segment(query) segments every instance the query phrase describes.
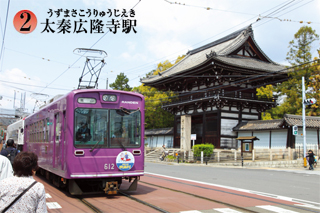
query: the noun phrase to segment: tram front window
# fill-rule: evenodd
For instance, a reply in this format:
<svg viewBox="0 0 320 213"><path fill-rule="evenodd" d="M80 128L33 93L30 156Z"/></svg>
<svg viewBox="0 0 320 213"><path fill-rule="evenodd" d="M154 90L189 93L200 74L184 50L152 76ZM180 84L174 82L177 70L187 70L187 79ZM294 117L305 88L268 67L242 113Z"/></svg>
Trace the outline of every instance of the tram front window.
<svg viewBox="0 0 320 213"><path fill-rule="evenodd" d="M80 108L75 109L74 132L74 143L75 147L80 148L86 148L92 147L95 145L100 148L107 148L140 147L141 143L141 115L140 111L129 110L125 113L121 113L121 110L107 109L98 109Z"/></svg>

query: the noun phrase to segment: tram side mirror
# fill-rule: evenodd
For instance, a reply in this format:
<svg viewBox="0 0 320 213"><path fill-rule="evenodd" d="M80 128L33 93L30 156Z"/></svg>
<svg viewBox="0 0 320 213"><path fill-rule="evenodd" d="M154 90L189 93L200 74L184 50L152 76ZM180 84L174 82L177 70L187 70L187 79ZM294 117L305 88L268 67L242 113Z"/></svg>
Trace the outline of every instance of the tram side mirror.
<svg viewBox="0 0 320 213"><path fill-rule="evenodd" d="M21 128L20 131L20 133L23 133L23 128Z"/></svg>

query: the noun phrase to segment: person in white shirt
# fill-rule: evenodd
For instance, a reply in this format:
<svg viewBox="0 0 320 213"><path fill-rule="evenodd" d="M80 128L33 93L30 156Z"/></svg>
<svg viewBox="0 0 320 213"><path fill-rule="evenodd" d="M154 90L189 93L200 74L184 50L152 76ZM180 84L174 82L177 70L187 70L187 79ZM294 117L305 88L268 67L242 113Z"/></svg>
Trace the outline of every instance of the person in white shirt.
<svg viewBox="0 0 320 213"><path fill-rule="evenodd" d="M14 176L13 175L13 171L11 163L9 159L8 158L1 155L0 156L0 180L10 177Z"/></svg>
<svg viewBox="0 0 320 213"><path fill-rule="evenodd" d="M38 168L38 158L36 154L32 152L20 152L15 158L13 164L14 177L4 179L0 181L0 212L3 212L7 207L6 213L20 212L41 213L47 213L46 200L45 189L43 184L35 181L33 178ZM18 200L14 201L17 197L25 191L30 186L29 190L24 193ZM8 209L8 207L12 202L12 204Z"/></svg>

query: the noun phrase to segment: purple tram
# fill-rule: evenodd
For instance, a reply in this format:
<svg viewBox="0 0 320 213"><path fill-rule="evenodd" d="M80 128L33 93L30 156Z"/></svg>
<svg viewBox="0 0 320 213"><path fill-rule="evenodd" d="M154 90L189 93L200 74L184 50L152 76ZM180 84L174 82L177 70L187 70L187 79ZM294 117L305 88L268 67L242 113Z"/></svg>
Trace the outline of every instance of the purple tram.
<svg viewBox="0 0 320 213"><path fill-rule="evenodd" d="M49 103L33 114L28 116L25 120L24 151L31 151L37 154L41 174L51 181L58 187L67 188L72 195L78 195L91 193L104 192L108 194L116 194L121 184L123 179L127 179L131 184L128 190L136 190L138 181L144 174L144 113L145 105L143 96L136 93L112 90L94 89L87 89L85 90L75 90Z"/></svg>

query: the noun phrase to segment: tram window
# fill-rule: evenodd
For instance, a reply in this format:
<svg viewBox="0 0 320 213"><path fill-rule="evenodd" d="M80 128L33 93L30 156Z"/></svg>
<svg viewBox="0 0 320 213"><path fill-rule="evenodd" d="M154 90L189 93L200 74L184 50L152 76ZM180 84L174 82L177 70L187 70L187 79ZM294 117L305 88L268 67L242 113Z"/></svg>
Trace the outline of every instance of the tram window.
<svg viewBox="0 0 320 213"><path fill-rule="evenodd" d="M100 147L120 148L124 146L127 147L140 147L141 143L141 115L140 111L136 110L128 110L128 113L117 113L117 110L107 109L94 109L77 108L75 111L74 129L75 141L74 143L76 147L91 147L96 144ZM87 137L87 135L90 131L90 137ZM83 125L84 122L87 125Z"/></svg>

